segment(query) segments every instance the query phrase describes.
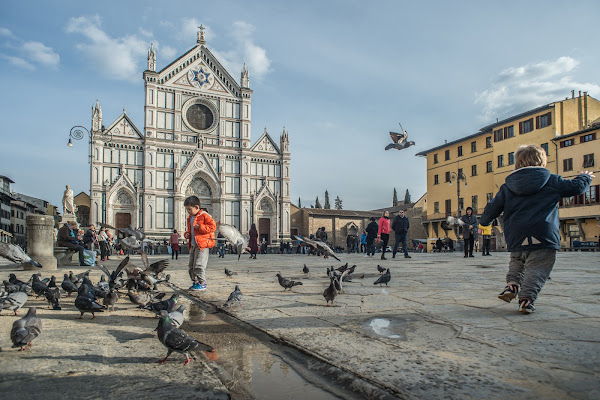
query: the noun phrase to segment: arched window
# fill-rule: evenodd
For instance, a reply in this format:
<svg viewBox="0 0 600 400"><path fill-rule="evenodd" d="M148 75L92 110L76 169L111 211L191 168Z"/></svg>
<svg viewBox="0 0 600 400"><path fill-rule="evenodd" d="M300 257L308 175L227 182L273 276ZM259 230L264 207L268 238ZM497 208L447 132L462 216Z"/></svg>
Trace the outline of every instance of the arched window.
<svg viewBox="0 0 600 400"><path fill-rule="evenodd" d="M285 172L285 176L288 177L289 175L289 169L290 168L286 167Z"/></svg>
<svg viewBox="0 0 600 400"><path fill-rule="evenodd" d="M153 185L152 172L149 172L149 187L152 187Z"/></svg>
<svg viewBox="0 0 600 400"><path fill-rule="evenodd" d="M99 149L97 148L95 148L95 160L98 161L99 159Z"/></svg>
<svg viewBox="0 0 600 400"><path fill-rule="evenodd" d="M98 168L94 167L94 183L98 183L99 179L99 173Z"/></svg>
<svg viewBox="0 0 600 400"><path fill-rule="evenodd" d="M152 165L152 153L148 153L148 165Z"/></svg>
<svg viewBox="0 0 600 400"><path fill-rule="evenodd" d="M287 182L285 185L285 196L289 196L289 185Z"/></svg>
<svg viewBox="0 0 600 400"><path fill-rule="evenodd" d="M98 204L96 203L94 203L94 217L93 221L99 222L100 221L98 209Z"/></svg>

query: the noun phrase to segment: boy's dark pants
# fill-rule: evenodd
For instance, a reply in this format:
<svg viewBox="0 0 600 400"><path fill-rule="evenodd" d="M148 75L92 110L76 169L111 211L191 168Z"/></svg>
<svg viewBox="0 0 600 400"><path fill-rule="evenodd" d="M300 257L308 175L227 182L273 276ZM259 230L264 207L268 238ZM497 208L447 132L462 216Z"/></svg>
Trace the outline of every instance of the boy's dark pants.
<svg viewBox="0 0 600 400"><path fill-rule="evenodd" d="M509 264L509 270L506 279L508 283L517 283L520 287L519 298L527 298L535 301L538 295L549 276L556 259L556 249L538 249L527 251L511 252Z"/></svg>
<svg viewBox="0 0 600 400"><path fill-rule="evenodd" d="M467 255L473 255L474 237L472 234L468 239L464 239L464 254Z"/></svg>

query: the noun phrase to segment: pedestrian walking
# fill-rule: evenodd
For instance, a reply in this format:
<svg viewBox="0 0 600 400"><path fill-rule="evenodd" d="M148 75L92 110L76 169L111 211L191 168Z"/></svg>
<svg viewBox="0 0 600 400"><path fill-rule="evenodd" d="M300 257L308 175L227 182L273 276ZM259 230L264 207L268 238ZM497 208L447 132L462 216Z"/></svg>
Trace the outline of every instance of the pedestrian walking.
<svg viewBox="0 0 600 400"><path fill-rule="evenodd" d="M475 233L474 231L476 226L478 226L477 219L473 214L473 210L472 207L467 207L465 215L460 218L464 223L463 228L464 250L464 257L474 257L473 252Z"/></svg>
<svg viewBox="0 0 600 400"><path fill-rule="evenodd" d="M399 244L402 244L405 259L406 258L411 258L407 250L407 234L410 227L410 220L405 216L405 212L403 210L399 210L391 225L392 230L394 230L395 234L395 244L393 250L393 254L392 258L395 258L396 252L397 254Z"/></svg>
<svg viewBox="0 0 600 400"><path fill-rule="evenodd" d="M362 235L361 233L360 246L360 251L361 253L365 253L366 252L367 242L367 236L365 231L363 231Z"/></svg>
<svg viewBox="0 0 600 400"><path fill-rule="evenodd" d="M581 173L572 180L566 180L546 169L547 159L545 150L535 144L518 148L515 157L515 171L509 174L493 200L487 204L481 217L481 225L487 226L503 212L504 216L504 231L507 247L511 254L506 278L507 286L497 297L507 302L519 296L519 311L528 314L535 310L534 304L552 269L556 259L556 252L560 247L559 212L558 201L564 197L577 196L589 189L593 174L587 171Z"/></svg>
<svg viewBox="0 0 600 400"><path fill-rule="evenodd" d="M101 227L99 233L98 231L97 237L101 253L101 261L106 261L108 252L108 237L106 233L106 229L105 227Z"/></svg>
<svg viewBox="0 0 600 400"><path fill-rule="evenodd" d="M173 259L177 260L180 252L180 246L179 244L180 236L175 228L170 236L169 241L169 242L172 252L171 251L172 259Z"/></svg>
<svg viewBox="0 0 600 400"><path fill-rule="evenodd" d="M367 247L367 256L374 256L375 253L374 242L378 234L378 225L374 217L370 217L370 222L367 227L366 230L367 235L366 239Z"/></svg>
<svg viewBox="0 0 600 400"><path fill-rule="evenodd" d="M258 252L258 232L254 223L252 223L251 226L249 233L249 241L250 255L250 259L256 259L256 255Z"/></svg>
<svg viewBox="0 0 600 400"><path fill-rule="evenodd" d="M482 256L490 256L490 244L491 240L492 226L490 225L484 226L480 224L479 225L479 232L481 236L481 242Z"/></svg>
<svg viewBox="0 0 600 400"><path fill-rule="evenodd" d="M382 216L379 220L378 236L383 242L381 259L386 261L385 254L389 239L389 235L391 231L389 213L387 210L383 212Z"/></svg>

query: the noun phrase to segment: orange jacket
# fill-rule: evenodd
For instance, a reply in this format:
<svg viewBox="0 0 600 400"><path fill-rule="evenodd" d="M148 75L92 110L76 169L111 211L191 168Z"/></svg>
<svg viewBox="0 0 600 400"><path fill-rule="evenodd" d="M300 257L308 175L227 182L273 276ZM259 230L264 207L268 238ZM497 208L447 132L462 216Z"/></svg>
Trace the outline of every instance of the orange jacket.
<svg viewBox="0 0 600 400"><path fill-rule="evenodd" d="M216 224L212 217L207 213L202 210L196 215L194 222L194 236L197 244L200 249L205 248L212 248L215 244L215 237L214 233L216 229ZM188 241L188 248L191 248L191 235L190 216L188 215L186 219L187 223L187 229L184 236Z"/></svg>

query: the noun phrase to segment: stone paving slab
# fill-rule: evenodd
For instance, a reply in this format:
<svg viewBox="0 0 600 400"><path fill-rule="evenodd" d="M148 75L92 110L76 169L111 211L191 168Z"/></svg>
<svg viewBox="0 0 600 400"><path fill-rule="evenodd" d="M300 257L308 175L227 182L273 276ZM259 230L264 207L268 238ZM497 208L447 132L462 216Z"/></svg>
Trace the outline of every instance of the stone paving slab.
<svg viewBox="0 0 600 400"><path fill-rule="evenodd" d="M412 259L381 259L341 254L342 262L357 265L353 282L344 284L344 293L337 296L335 306L327 307L322 294L328 283L325 267L343 265L337 261L303 255L259 255L257 260L226 255L224 260L211 255L207 272L208 290L191 294L202 301L221 306L238 283L244 295L244 306L226 312L285 342L317 356L344 370L352 372L402 398L505 399L512 396L528 399L548 398L581 399L600 398L600 288L600 257L595 253L559 253L554 271L536 303L537 311L530 315L519 314L516 302L509 304L495 298L504 286L509 253L496 253L491 257L464 258L456 254L415 254ZM111 315L105 313L93 321L69 321L60 340L61 328L52 326L53 311L43 310L44 332L34 347L37 351L21 355L8 348L8 333L14 318L2 313L0 328L0 344L5 350L0 356L0 391L14 387L11 381L27 373L53 384L66 380L74 365L83 371L81 375L97 384L119 373L134 379L161 372L161 381L145 380L153 389L182 382L181 393L192 393L185 388L205 375L212 376L210 367L199 363L195 377L183 377L175 367L165 373L156 366L139 366L163 354L163 348L154 335L155 321L140 317L131 322L137 311L128 308ZM187 255L171 262L168 269L174 284L184 289L190 285L187 269ZM388 287L372 285L378 276L376 264L391 268L392 278ZM284 293L275 276L276 272L304 283ZM374 319L388 320L390 325L375 331L372 327ZM217 393L226 392L215 379L210 385ZM228 279L222 270L226 267L238 273ZM306 278L301 269L305 263L311 271ZM115 267L119 260L111 260L106 266ZM96 270L91 280L97 280L100 272Z"/></svg>

